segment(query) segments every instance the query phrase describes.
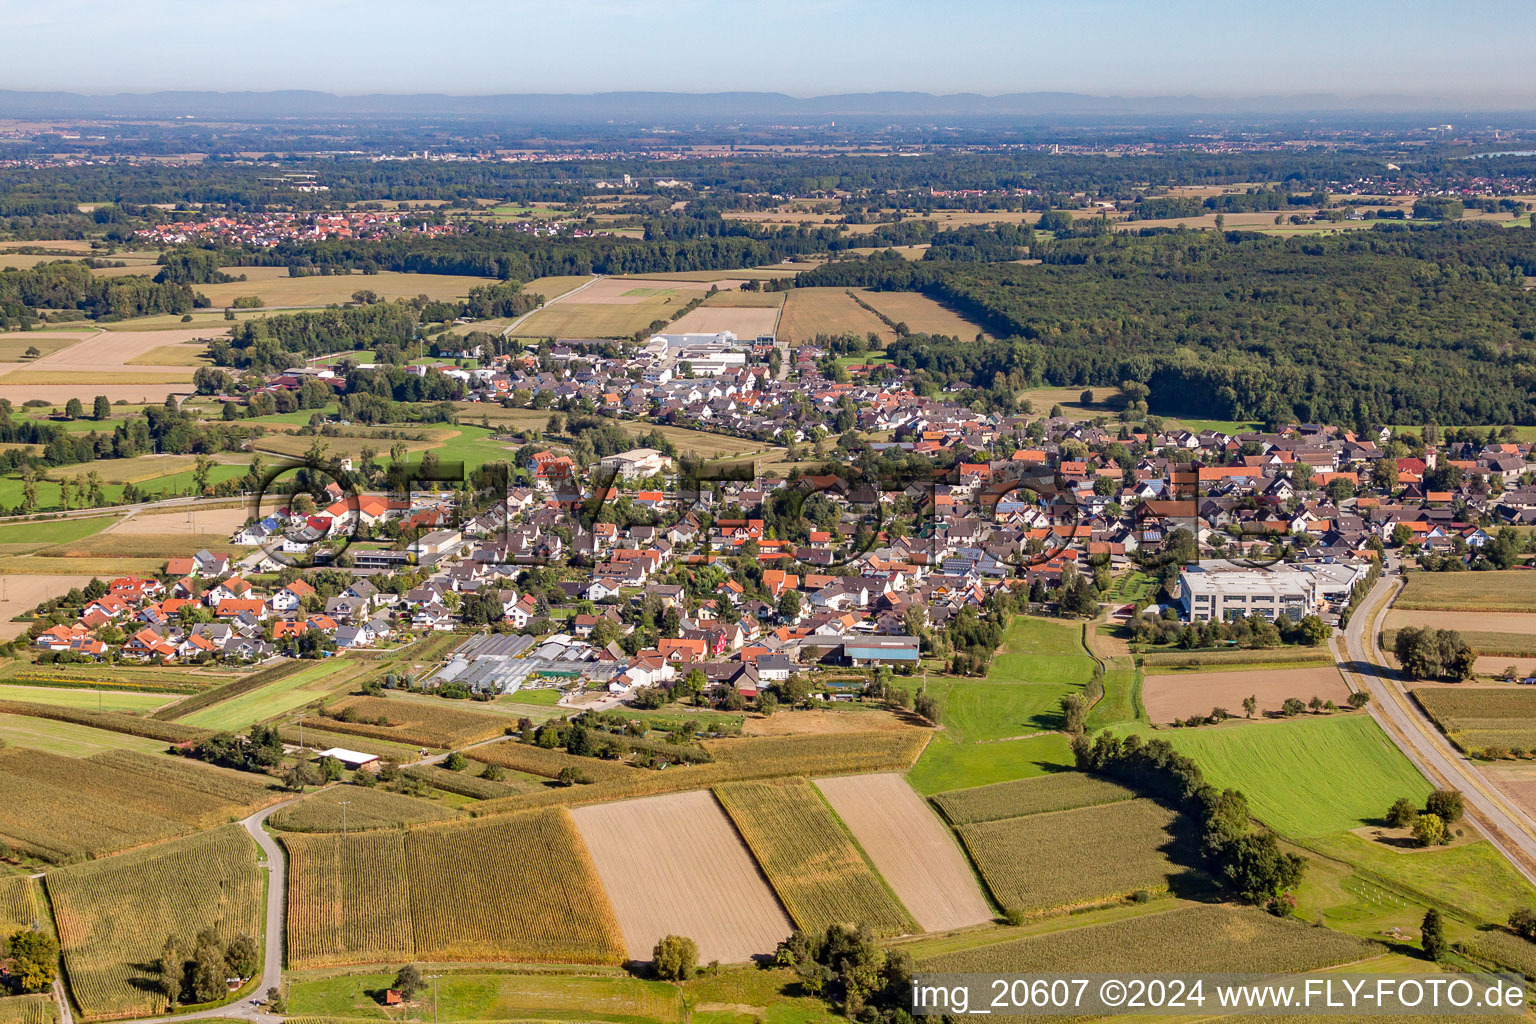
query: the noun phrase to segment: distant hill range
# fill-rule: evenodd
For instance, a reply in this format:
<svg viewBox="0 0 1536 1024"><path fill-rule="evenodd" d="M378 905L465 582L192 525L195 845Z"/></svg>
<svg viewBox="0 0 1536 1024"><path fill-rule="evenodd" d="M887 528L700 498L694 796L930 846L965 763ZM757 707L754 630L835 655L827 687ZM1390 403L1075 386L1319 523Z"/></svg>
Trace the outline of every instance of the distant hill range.
<svg viewBox="0 0 1536 1024"><path fill-rule="evenodd" d="M1046 92L986 96L968 93L944 95L910 92L859 93L800 98L777 93L741 92L714 93L616 92L589 94L514 94L471 96L431 94L345 96L316 91L119 93L108 95L0 90L0 118L193 118L262 121L312 117L403 119L439 118L540 123L821 123L833 120L956 121L1079 118L1303 117L1311 113L1467 116L1474 111L1423 97L1384 96L1342 97L1329 94L1235 98L1189 96L1125 97Z"/></svg>

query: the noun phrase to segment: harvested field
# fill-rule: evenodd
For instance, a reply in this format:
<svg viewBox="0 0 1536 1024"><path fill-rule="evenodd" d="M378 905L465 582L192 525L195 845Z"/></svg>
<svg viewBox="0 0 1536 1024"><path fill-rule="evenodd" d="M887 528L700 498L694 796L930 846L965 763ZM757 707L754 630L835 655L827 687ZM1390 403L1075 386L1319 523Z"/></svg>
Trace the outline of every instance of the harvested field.
<svg viewBox="0 0 1536 1024"><path fill-rule="evenodd" d="M80 857L93 857L233 820L280 798L280 793L259 776L235 772L182 759L119 749L83 758L64 757L40 750L4 749L0 757L0 841L40 859L61 862Z"/></svg>
<svg viewBox="0 0 1536 1024"><path fill-rule="evenodd" d="M497 283L494 278L429 274L415 274L385 271L376 274L322 275L292 278L285 267L227 267L223 272L238 277L244 274L246 281L197 285L195 290L207 296L214 307L225 307L241 296L260 296L265 307L313 307L350 302L354 291L370 290L387 300L425 295L434 300L463 299L474 287L486 287Z"/></svg>
<svg viewBox="0 0 1536 1024"><path fill-rule="evenodd" d="M995 900L1006 910L1038 914L1124 898L1137 890L1159 892L1176 886L1197 884L1196 873L1188 867L1198 856L1198 845L1175 812L1145 798L959 826L958 832Z"/></svg>
<svg viewBox="0 0 1536 1024"><path fill-rule="evenodd" d="M1483 768L1483 775L1516 804L1521 810L1530 815L1536 815L1536 767L1526 765L1506 766L1500 764Z"/></svg>
<svg viewBox="0 0 1536 1024"><path fill-rule="evenodd" d="M1135 798L1134 792L1106 779L1080 772L1061 772L1033 779L1025 779L939 794L932 799L952 824L961 825L1118 802Z"/></svg>
<svg viewBox="0 0 1536 1024"><path fill-rule="evenodd" d="M934 334L955 337L963 341L971 341L984 332L983 328L937 301L917 292L863 290L857 293L860 299L897 323L905 323L912 333Z"/></svg>
<svg viewBox="0 0 1536 1024"><path fill-rule="evenodd" d="M711 286L724 290L738 287L738 280L718 279L704 281L673 277L606 277L581 292L581 303L593 305L643 305L662 297L674 297L674 305L682 305L695 298L703 298Z"/></svg>
<svg viewBox="0 0 1536 1024"><path fill-rule="evenodd" d="M1380 953L1383 947L1352 936L1271 915L1257 908L1182 904L1169 911L1052 932L919 959L920 970L935 972L1015 972L1025 963L1031 972L1085 972L1164 973L1216 971L1275 973L1311 970L1363 959Z"/></svg>
<svg viewBox="0 0 1536 1024"><path fill-rule="evenodd" d="M1225 708L1235 716L1243 716L1242 700L1250 696L1256 696L1260 714L1278 711L1287 698L1298 698L1305 702L1316 696L1343 707L1350 691L1337 667L1330 665L1324 667L1266 671L1199 672L1146 676L1143 681L1142 700L1151 722L1163 724L1196 715L1205 715L1217 707Z"/></svg>
<svg viewBox="0 0 1536 1024"><path fill-rule="evenodd" d="M778 331L778 339L793 345L805 344L818 335L836 335L854 333L862 337L872 332L880 337L882 346L895 338L894 332L876 316L858 305L845 289L833 287L795 288L788 293Z"/></svg>
<svg viewBox="0 0 1536 1024"><path fill-rule="evenodd" d="M1463 632L1464 636L1474 633L1511 635L1526 637L1536 636L1536 614L1498 611L1463 611L1404 609L1399 604L1388 611L1382 622L1383 629L1390 632L1409 626L1424 628L1451 629ZM1443 574L1436 575L1468 575L1485 576L1491 573L1469 573ZM1530 577L1536 581L1536 573Z"/></svg>
<svg viewBox="0 0 1536 1024"><path fill-rule="evenodd" d="M782 291L766 292L753 292L743 291L739 290L724 290L705 298L703 305L707 307L758 307L782 309L787 293Z"/></svg>
<svg viewBox="0 0 1536 1024"><path fill-rule="evenodd" d="M1461 684L1456 686L1414 688L1410 693L1448 737L1465 752L1479 752L1489 747L1529 749L1536 745L1536 687L1480 687Z"/></svg>
<svg viewBox="0 0 1536 1024"><path fill-rule="evenodd" d="M615 301L604 303L565 301L547 306L522 321L512 332L515 337L584 338L624 338L645 330L656 320L664 321L688 300L674 301L664 295L658 295L646 301L632 303ZM592 289L580 293L576 298L585 299Z"/></svg>
<svg viewBox="0 0 1536 1024"><path fill-rule="evenodd" d="M1395 602L1395 608L1407 610L1440 609L1462 612L1536 612L1536 570L1526 569L1457 573L1412 571L1405 574L1405 586ZM1536 619L1524 629L1510 629L1490 624L1479 626L1469 622L1466 627L1513 632L1536 632ZM1443 628L1461 628L1444 624Z"/></svg>
<svg viewBox="0 0 1536 1024"><path fill-rule="evenodd" d="M649 960L656 941L668 934L686 935L698 943L701 961L741 962L757 954L769 953L793 928L732 824L708 791L698 791L578 808L571 812L614 908L630 959Z"/></svg>
<svg viewBox="0 0 1536 1024"><path fill-rule="evenodd" d="M715 794L735 824L798 928L810 934L822 934L830 924L841 922L867 923L877 935L898 935L916 931L914 923L864 857L846 829L813 786L803 778L729 784L716 787Z"/></svg>
<svg viewBox="0 0 1536 1024"><path fill-rule="evenodd" d="M45 883L53 903L70 989L86 1020L148 1015L164 1008L164 997L153 992L153 965L169 935L175 934L184 948L191 948L197 933L214 926L226 940L244 933L261 942L264 875L256 868L256 846L240 825L229 826L114 857L50 872Z"/></svg>
<svg viewBox="0 0 1536 1024"><path fill-rule="evenodd" d="M1484 655L1475 659L1473 666L1474 673L1480 676L1497 677L1502 675L1512 665L1521 679L1536 676L1536 657L1512 657L1504 655Z"/></svg>
<svg viewBox="0 0 1536 1024"><path fill-rule="evenodd" d="M382 697L358 697L329 706L326 717L317 717L314 724L327 730L429 747L450 748L489 739L502 734L509 724L509 716L474 711L452 705L446 701L412 701ZM349 721L337 716L346 716L354 719Z"/></svg>
<svg viewBox="0 0 1536 1024"><path fill-rule="evenodd" d="M574 825L565 810L553 809L486 820L448 823L343 836L283 833L293 872L287 908L290 964L299 967L398 959L616 964L624 958L617 925Z"/></svg>
<svg viewBox="0 0 1536 1024"><path fill-rule="evenodd" d="M982 923L993 916L959 847L937 816L898 774L881 774L818 779L815 783L923 931L941 931Z"/></svg>
<svg viewBox="0 0 1536 1024"><path fill-rule="evenodd" d="M44 600L65 594L73 588L86 586L93 577L89 575L75 574L44 574L17 576L8 574L4 600L0 600L0 641L7 641L25 633L31 623L10 621L16 616L30 611Z"/></svg>
<svg viewBox="0 0 1536 1024"><path fill-rule="evenodd" d="M248 508L242 507L212 509L194 509L154 514L140 513L127 517L107 529L107 533L134 535L166 535L183 536L189 533L223 534L226 538L224 546L229 547L227 537L243 526L250 515Z"/></svg>
<svg viewBox="0 0 1536 1024"><path fill-rule="evenodd" d="M199 342L162 346L128 360L126 365L135 366L188 366L195 367L211 365L212 361L205 344Z"/></svg>
<svg viewBox="0 0 1536 1024"><path fill-rule="evenodd" d="M708 305L696 308L667 327L668 333L714 333L724 331L734 332L739 339L750 340L763 335L774 335L779 318L779 308Z"/></svg>
<svg viewBox="0 0 1536 1024"><path fill-rule="evenodd" d="M268 819L274 829L293 832L333 832L393 828L460 817L457 812L440 804L375 788L347 786L330 788L310 795L279 810Z"/></svg>

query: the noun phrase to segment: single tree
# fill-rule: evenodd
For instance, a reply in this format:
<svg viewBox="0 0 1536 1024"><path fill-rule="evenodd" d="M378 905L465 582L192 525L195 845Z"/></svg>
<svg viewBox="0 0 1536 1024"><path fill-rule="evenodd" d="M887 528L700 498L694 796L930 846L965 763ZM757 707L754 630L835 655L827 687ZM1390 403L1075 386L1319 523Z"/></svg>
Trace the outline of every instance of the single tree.
<svg viewBox="0 0 1536 1024"><path fill-rule="evenodd" d="M166 940L157 963L157 976L159 988L172 1004L181 1000L185 978L186 954L175 936L171 934Z"/></svg>
<svg viewBox="0 0 1536 1024"><path fill-rule="evenodd" d="M1445 824L1437 815L1425 813L1417 816L1412 825L1412 831L1415 839L1423 848L1441 844L1446 841L1447 833Z"/></svg>
<svg viewBox="0 0 1536 1024"><path fill-rule="evenodd" d="M83 405L79 398L73 397L67 401L64 412L65 417L70 420L75 420L83 417Z"/></svg>
<svg viewBox="0 0 1536 1024"><path fill-rule="evenodd" d="M1250 719L1257 713L1258 705L1256 695L1251 695L1243 699L1242 706L1246 717Z"/></svg>
<svg viewBox="0 0 1536 1024"><path fill-rule="evenodd" d="M681 981L690 979L696 970L698 958L698 948L694 940L683 936L667 935L656 944L653 950L653 962L655 971L658 977L664 980Z"/></svg>
<svg viewBox="0 0 1536 1024"><path fill-rule="evenodd" d="M424 985L424 980L420 970L415 964L407 964L398 971L391 987L400 993L405 1000L410 1000Z"/></svg>
<svg viewBox="0 0 1536 1024"><path fill-rule="evenodd" d="M1386 815L1386 822L1390 827L1399 828L1406 828L1411 826L1418 813L1418 809L1412 801L1405 797L1400 797L1392 804Z"/></svg>
<svg viewBox="0 0 1536 1024"><path fill-rule="evenodd" d="M448 755L443 764L444 768L450 771L458 772L463 770L468 767L468 759L460 752L456 750Z"/></svg>
<svg viewBox="0 0 1536 1024"><path fill-rule="evenodd" d="M261 969L261 954L254 937L242 932L231 941L226 951L226 959L231 975L242 978L251 978Z"/></svg>
<svg viewBox="0 0 1536 1024"><path fill-rule="evenodd" d="M1446 949L1446 944L1440 912L1432 907L1426 913L1421 924L1421 946L1427 958L1436 961L1440 960Z"/></svg>
<svg viewBox="0 0 1536 1024"><path fill-rule="evenodd" d="M1460 820L1464 813L1464 797L1459 791L1442 789L1435 791L1427 798L1425 808L1427 812L1436 815L1447 825Z"/></svg>
<svg viewBox="0 0 1536 1024"><path fill-rule="evenodd" d="M94 398L93 413L92 418L97 421L103 421L109 418L111 413L111 404L107 397L103 395L99 395Z"/></svg>

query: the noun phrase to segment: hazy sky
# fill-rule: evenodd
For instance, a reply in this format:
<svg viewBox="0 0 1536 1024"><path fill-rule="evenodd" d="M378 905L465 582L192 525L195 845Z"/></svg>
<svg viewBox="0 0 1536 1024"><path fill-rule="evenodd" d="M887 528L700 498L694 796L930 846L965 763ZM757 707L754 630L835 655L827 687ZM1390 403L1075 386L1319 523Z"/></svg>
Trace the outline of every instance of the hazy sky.
<svg viewBox="0 0 1536 1024"><path fill-rule="evenodd" d="M0 62L0 88L97 92L179 89L258 90L305 88L339 92L445 93L760 90L805 95L890 89L942 92L1064 91L1128 95L1197 94L1227 96L1331 91L1347 95L1404 94L1447 100L1529 100L1536 96L1536 4L1528 0L1292 0L1075 0L1055 3L1038 0L508 0L112 0L0 0L4 60Z"/></svg>

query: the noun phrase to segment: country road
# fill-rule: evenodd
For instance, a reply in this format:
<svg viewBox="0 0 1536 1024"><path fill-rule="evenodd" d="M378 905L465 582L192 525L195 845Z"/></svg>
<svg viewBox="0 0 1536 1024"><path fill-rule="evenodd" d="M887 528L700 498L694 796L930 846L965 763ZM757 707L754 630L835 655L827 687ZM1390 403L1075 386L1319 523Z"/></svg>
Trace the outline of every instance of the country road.
<svg viewBox="0 0 1536 1024"><path fill-rule="evenodd" d="M268 870L263 971L259 982L251 994L235 1002L193 1012L150 1018L139 1018L134 1024L160 1024L202 1018L238 1018L262 1024L276 1024L285 1018L263 1011L259 1005L269 988L281 988L283 964L286 879L286 860L282 848L262 827L271 814L301 798L305 794L299 794L269 806L242 820L241 824L256 842L265 857L264 867Z"/></svg>
<svg viewBox="0 0 1536 1024"><path fill-rule="evenodd" d="M1468 818L1527 879L1536 885L1536 821L1511 803L1463 756L1459 753L1411 699L1386 663L1374 626L1378 612L1387 607L1403 584L1399 577L1384 577L1356 610L1344 635L1345 656L1338 661L1347 682L1353 680L1373 698L1368 706L1373 717L1418 768L1437 786L1459 790L1465 798ZM1337 658L1339 653L1337 639L1329 641Z"/></svg>

